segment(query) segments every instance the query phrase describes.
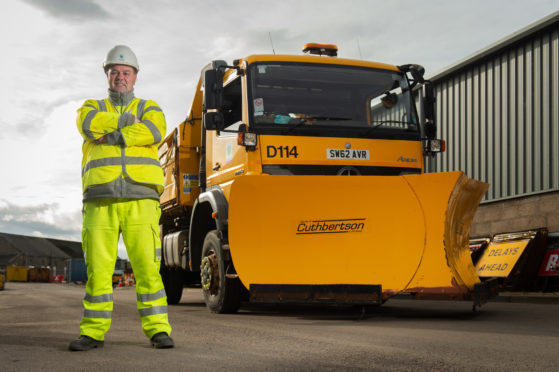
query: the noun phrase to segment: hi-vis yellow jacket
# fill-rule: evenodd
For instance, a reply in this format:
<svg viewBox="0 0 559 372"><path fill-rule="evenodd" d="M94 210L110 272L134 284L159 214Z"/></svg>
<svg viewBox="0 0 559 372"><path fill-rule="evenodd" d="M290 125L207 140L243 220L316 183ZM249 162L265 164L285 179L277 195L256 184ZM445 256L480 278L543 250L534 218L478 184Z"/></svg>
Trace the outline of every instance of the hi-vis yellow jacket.
<svg viewBox="0 0 559 372"><path fill-rule="evenodd" d="M96 100L87 100L78 111L77 126L84 140L82 148L83 153L82 164L82 183L84 199L113 197L111 198L131 198L156 197L162 193L164 186L164 179L158 156L158 146L166 132L166 124L164 114L156 102L132 97L134 93L129 93L127 97L120 94L120 99L114 100L114 94L110 95L112 99ZM108 136L106 145L93 142L104 135ZM142 122L134 123L135 115Z"/></svg>

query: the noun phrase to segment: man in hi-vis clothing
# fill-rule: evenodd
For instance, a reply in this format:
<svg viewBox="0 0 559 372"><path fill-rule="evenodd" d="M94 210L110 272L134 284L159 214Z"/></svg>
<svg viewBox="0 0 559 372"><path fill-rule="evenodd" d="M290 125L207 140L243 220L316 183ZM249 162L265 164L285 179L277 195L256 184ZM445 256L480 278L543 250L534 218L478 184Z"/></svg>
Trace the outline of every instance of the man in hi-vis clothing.
<svg viewBox="0 0 559 372"><path fill-rule="evenodd" d="M110 329L113 306L112 276L114 271L117 254L117 245L121 232L136 279L137 305L144 333L156 348L174 348L173 340L169 337L171 330L168 320L166 295L159 272L161 249L159 230L160 207L159 197L164 187L164 180L158 157L158 146L166 132L166 124L163 112L154 101L135 98L133 90L139 68L135 54L127 46L117 45L109 51L103 66L109 83L108 98L101 100L88 99L78 111L77 126L84 140L82 166L83 202L83 220L82 241L87 267L88 280L83 301L84 313L80 325L80 337L70 343L69 349L73 351L83 351L103 346L105 333Z"/></svg>

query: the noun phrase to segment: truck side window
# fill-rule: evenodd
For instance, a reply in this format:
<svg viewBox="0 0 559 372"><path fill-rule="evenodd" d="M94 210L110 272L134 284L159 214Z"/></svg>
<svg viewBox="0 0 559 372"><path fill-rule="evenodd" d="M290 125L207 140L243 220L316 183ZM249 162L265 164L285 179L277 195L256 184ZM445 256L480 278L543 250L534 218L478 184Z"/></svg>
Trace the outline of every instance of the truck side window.
<svg viewBox="0 0 559 372"><path fill-rule="evenodd" d="M224 118L224 129L229 130L238 130L239 125L242 123L242 90L240 77L238 77L225 86L223 90L223 104L222 111ZM221 131L218 135L221 137L236 136L236 133L230 133Z"/></svg>

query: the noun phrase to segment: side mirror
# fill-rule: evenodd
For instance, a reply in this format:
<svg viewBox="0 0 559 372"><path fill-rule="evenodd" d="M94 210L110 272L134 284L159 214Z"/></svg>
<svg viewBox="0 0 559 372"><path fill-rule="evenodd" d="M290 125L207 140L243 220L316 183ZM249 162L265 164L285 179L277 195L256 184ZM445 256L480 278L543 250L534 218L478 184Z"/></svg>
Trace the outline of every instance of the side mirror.
<svg viewBox="0 0 559 372"><path fill-rule="evenodd" d="M223 103L223 68L227 65L225 61L213 61L205 67L202 72L202 85L204 89L203 104L203 124L206 130L219 130L223 128L224 122L224 118L221 111Z"/></svg>
<svg viewBox="0 0 559 372"><path fill-rule="evenodd" d="M409 72L413 79L411 82L410 89L412 89L419 83L423 83L425 82L424 77L425 70L423 66L415 64L407 64L403 65L397 66L400 70L401 71L407 74Z"/></svg>
<svg viewBox="0 0 559 372"><path fill-rule="evenodd" d="M205 111L214 110L220 110L222 106L223 78L223 74L219 68L217 69L209 69L204 72L203 80L204 92L204 107Z"/></svg>
<svg viewBox="0 0 559 372"><path fill-rule="evenodd" d="M425 70L423 66L417 65L416 66L415 64L410 66L410 73L415 81L419 83L423 83L424 81L424 76Z"/></svg>
<svg viewBox="0 0 559 372"><path fill-rule="evenodd" d="M219 130L223 129L224 123L224 118L222 113L218 111L213 111L215 112L207 112L203 114L203 120L204 128L207 130Z"/></svg>
<svg viewBox="0 0 559 372"><path fill-rule="evenodd" d="M425 136L430 139L435 138L436 134L435 102L436 100L432 83L429 81L425 81L424 90L424 97L423 101L424 109L424 118L425 116L424 126Z"/></svg>
<svg viewBox="0 0 559 372"><path fill-rule="evenodd" d="M390 109L394 107L398 102L398 95L394 93L390 93L389 91L386 91L384 96L380 99L385 108Z"/></svg>

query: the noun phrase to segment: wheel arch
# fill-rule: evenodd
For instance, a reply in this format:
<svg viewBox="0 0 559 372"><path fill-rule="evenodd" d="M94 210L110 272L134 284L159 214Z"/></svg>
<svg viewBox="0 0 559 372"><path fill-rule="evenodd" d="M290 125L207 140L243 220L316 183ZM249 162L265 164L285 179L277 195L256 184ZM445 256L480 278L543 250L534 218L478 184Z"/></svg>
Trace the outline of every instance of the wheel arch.
<svg viewBox="0 0 559 372"><path fill-rule="evenodd" d="M191 271L200 272L199 265L201 262L202 248L206 234L210 231L216 229L223 243L226 242L228 223L228 203L223 192L220 188L214 188L203 193L198 197L193 207L192 216L190 221L189 238L189 261L191 264Z"/></svg>

